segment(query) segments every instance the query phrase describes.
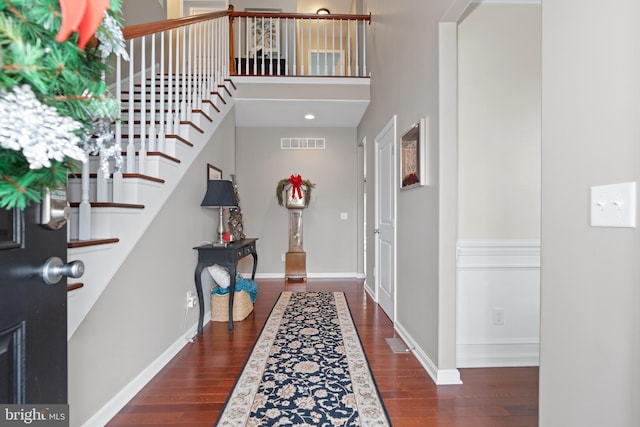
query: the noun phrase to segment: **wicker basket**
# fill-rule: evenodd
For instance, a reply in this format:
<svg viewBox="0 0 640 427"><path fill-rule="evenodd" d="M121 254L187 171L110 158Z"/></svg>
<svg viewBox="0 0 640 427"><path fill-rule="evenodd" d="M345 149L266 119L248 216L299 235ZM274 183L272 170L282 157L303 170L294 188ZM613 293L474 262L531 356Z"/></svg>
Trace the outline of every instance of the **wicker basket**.
<svg viewBox="0 0 640 427"><path fill-rule="evenodd" d="M242 321L252 312L254 307L249 295L246 291L239 291L235 293L233 304L233 321ZM221 322L229 320L228 310L229 302L229 295L211 294L211 321Z"/></svg>

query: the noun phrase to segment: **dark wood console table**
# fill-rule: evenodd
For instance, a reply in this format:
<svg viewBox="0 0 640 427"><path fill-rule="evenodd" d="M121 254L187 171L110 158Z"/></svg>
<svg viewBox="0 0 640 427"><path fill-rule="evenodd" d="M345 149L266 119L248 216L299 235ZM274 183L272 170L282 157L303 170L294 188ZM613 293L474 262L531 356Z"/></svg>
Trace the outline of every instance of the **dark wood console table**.
<svg viewBox="0 0 640 427"><path fill-rule="evenodd" d="M251 254L253 258L252 280L255 279L255 275L257 266L256 238L247 238L242 240L230 243L225 246L214 246L210 244L200 246L192 248L198 251L198 261L195 273L195 284L199 302L199 311L198 334L202 333L203 329L204 313L204 300L201 277L202 272L206 267L217 264L228 269L230 275L229 310L229 331L233 332L233 303L235 291L237 266L238 261L242 258Z"/></svg>

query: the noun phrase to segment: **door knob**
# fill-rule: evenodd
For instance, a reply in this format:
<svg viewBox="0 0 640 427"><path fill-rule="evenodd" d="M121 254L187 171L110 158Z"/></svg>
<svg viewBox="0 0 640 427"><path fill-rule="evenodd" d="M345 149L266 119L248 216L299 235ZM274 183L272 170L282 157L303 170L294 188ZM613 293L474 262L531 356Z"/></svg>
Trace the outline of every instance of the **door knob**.
<svg viewBox="0 0 640 427"><path fill-rule="evenodd" d="M84 263L79 260L73 261L66 264L58 257L51 257L46 260L42 268L42 277L44 282L49 285L57 284L64 277L78 278L83 275L85 268Z"/></svg>

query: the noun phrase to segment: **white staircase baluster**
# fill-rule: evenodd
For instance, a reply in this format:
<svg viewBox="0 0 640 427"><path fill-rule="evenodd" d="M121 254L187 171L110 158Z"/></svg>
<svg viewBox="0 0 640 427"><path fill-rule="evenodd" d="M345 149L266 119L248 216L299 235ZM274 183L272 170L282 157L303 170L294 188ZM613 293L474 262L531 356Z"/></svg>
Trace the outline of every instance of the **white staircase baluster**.
<svg viewBox="0 0 640 427"><path fill-rule="evenodd" d="M187 68L186 64L187 59L186 40L186 29L187 28L183 27L182 36L182 70L181 68L182 75L180 75L182 82L182 97L177 97L177 99L180 99L180 121L186 121L187 119L186 101L187 87L187 79L186 72Z"/></svg>
<svg viewBox="0 0 640 427"><path fill-rule="evenodd" d="M174 134L173 127L173 113L170 111L169 111L166 116L166 135L170 135Z"/></svg>
<svg viewBox="0 0 640 427"><path fill-rule="evenodd" d="M89 160L88 160L82 164L81 185L81 201L79 206L78 235L78 240L91 240L91 206L89 200L89 195L90 179L89 175L90 169Z"/></svg>
<svg viewBox="0 0 640 427"><path fill-rule="evenodd" d="M96 202L108 202L108 171L106 172L102 169L102 164L104 160L104 154L100 151L99 158L99 165L97 170L96 189Z"/></svg>
<svg viewBox="0 0 640 427"><path fill-rule="evenodd" d="M335 46L335 20L331 20L332 26L332 71L331 75L333 76L337 75L336 71L336 67L335 54L336 53Z"/></svg>
<svg viewBox="0 0 640 427"><path fill-rule="evenodd" d="M181 126L180 121L181 123L181 119L179 115L175 115L174 118L174 134L179 135L181 134Z"/></svg>
<svg viewBox="0 0 640 427"><path fill-rule="evenodd" d="M157 151L157 129L155 125L153 124L154 122L152 121L148 128L148 151L151 152Z"/></svg>
<svg viewBox="0 0 640 427"><path fill-rule="evenodd" d="M339 36L342 43L343 37L343 22L341 18L340 20L340 23ZM343 63L344 63L346 67L350 67L350 65L347 61L346 64L343 57ZM344 76L344 66L340 74L342 76Z"/></svg>
<svg viewBox="0 0 640 427"><path fill-rule="evenodd" d="M193 27L189 25L188 38L188 47L189 45L187 60L187 73L185 77L187 78L187 91L184 96L187 98L186 105L187 109L185 113L186 119L187 121L191 121L191 111L193 107L192 90L192 77L193 55ZM186 49L184 53L187 53Z"/></svg>
<svg viewBox="0 0 640 427"><path fill-rule="evenodd" d="M364 21L360 21L360 24L362 28L362 65L363 71L362 76L366 77L367 73L366 66L366 30L367 26Z"/></svg>
<svg viewBox="0 0 640 427"><path fill-rule="evenodd" d="M293 32L294 36L292 37L293 39L293 47L292 51L293 51L292 72L293 76L297 76L297 38L299 38L295 35L297 34L296 27L297 24L295 20L293 22ZM287 40L289 38L287 33Z"/></svg>
<svg viewBox="0 0 640 427"><path fill-rule="evenodd" d="M196 59L196 85L197 95L196 108L200 111L202 108L202 85L204 74L204 70L203 63L204 59L203 54L203 46L204 40L203 33L203 27L202 23L198 23L196 27L196 31L197 35L196 39L197 51L198 51Z"/></svg>
<svg viewBox="0 0 640 427"><path fill-rule="evenodd" d="M164 56L165 48L165 34L163 31L160 35L161 39L160 56L160 95L159 118L159 131L157 137L157 145L156 149L160 152L164 152L165 124L165 60Z"/></svg>
<svg viewBox="0 0 640 427"><path fill-rule="evenodd" d="M359 41L358 22L354 20L355 32L355 63L355 76L360 76L359 65L360 61L358 53L359 53Z"/></svg>
<svg viewBox="0 0 640 427"><path fill-rule="evenodd" d="M112 201L115 203L120 203L124 202L123 187L123 175L121 169L113 172L112 179Z"/></svg>
<svg viewBox="0 0 640 427"><path fill-rule="evenodd" d="M146 36L141 36L141 52L140 59L141 63L140 68L141 79L140 100L140 118L139 120L140 124L139 128L140 134L140 147L138 151L138 173L142 174L146 174L146 97Z"/></svg>
<svg viewBox="0 0 640 427"><path fill-rule="evenodd" d="M206 91L206 99L209 100L211 99L212 85L213 76L214 56L214 48L215 44L214 37L214 33L215 21L212 20L208 26L208 36L206 37L208 41L208 47L207 51L208 61L208 73Z"/></svg>
<svg viewBox="0 0 640 427"><path fill-rule="evenodd" d="M135 118L134 114L135 104L134 81L135 81L134 66L134 39L130 40L129 79L128 110L128 143L126 151L126 173L135 173L135 164L136 160L135 151L135 130L134 126L135 122Z"/></svg>
<svg viewBox="0 0 640 427"><path fill-rule="evenodd" d="M350 65L351 63L351 44L349 41L347 48L348 53L347 57L347 61ZM347 26L347 40L351 41L351 22L349 22ZM352 72L351 73L352 67L350 66L348 70L348 76L351 76Z"/></svg>
<svg viewBox="0 0 640 427"><path fill-rule="evenodd" d="M151 73L150 96L150 111L149 134L148 150L152 152L157 150L155 126L156 124L156 77L155 38L156 34L154 33L151 37L151 68L150 73ZM154 131L152 137L151 133L152 128Z"/></svg>
<svg viewBox="0 0 640 427"><path fill-rule="evenodd" d="M174 48L173 41L173 30L169 30L169 56L168 60L167 85L167 110L168 114L165 121L166 124L165 131L166 134L173 134L172 111L172 94L173 90L172 86L173 80L173 52Z"/></svg>
<svg viewBox="0 0 640 427"><path fill-rule="evenodd" d="M112 198L113 202L122 202L122 171L120 169L114 171L112 183ZM116 99L118 100L119 110L119 116L123 115L121 107L122 103L122 92L121 81L122 77L121 66L121 57L119 54L116 59ZM116 121L115 126L115 133L116 145L120 151L122 149L122 125L120 121Z"/></svg>

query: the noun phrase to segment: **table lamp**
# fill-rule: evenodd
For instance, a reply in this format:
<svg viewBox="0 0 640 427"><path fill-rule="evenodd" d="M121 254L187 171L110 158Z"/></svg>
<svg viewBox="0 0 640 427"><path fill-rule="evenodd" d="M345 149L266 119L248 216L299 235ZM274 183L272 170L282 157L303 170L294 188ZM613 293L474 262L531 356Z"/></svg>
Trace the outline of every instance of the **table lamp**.
<svg viewBox="0 0 640 427"><path fill-rule="evenodd" d="M218 235L218 241L211 243L215 246L224 246L226 243L223 238L224 233L223 210L226 207L238 207L238 201L231 181L225 180L209 180L207 184L207 190L201 206L211 207L215 207L219 208L219 222L217 231Z"/></svg>

